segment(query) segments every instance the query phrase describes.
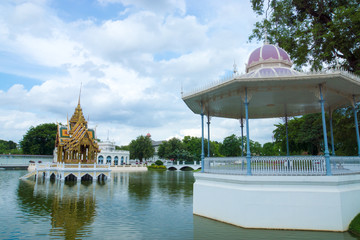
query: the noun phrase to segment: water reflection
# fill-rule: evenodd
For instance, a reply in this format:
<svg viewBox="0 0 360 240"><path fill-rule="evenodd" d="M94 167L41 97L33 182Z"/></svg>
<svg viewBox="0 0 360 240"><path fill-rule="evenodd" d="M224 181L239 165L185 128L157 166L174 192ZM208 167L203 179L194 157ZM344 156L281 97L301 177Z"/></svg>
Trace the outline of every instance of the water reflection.
<svg viewBox="0 0 360 240"><path fill-rule="evenodd" d="M192 202L192 194L194 178L191 172L180 172L168 171L164 172L154 171L147 172L116 172L112 174L113 180L110 184L112 185L111 189L114 191L119 191L113 187L122 188L126 187L128 191L129 197L134 201L148 201L154 196L167 198L175 202L182 199L189 198Z"/></svg>
<svg viewBox="0 0 360 240"><path fill-rule="evenodd" d="M95 194L97 184L92 184L92 182L66 182L66 183L59 181L41 181L43 180L33 181L28 180L26 181L20 181L18 188L18 204L24 213L24 219L33 220L42 216L46 218L50 218L51 226L49 236L63 236L67 239L81 238L91 232L91 225L93 222L96 215L96 207ZM104 186L101 183L99 187Z"/></svg>
<svg viewBox="0 0 360 240"><path fill-rule="evenodd" d="M0 224L0 239L173 239L263 239L342 239L357 239L348 233L342 233L298 231L282 231L246 229L192 215L192 194L194 179L192 172L167 171L163 172L126 172L112 173L112 181L101 183L84 182L62 183L58 181L23 181L18 178L26 173L13 171L3 171L0 175Z"/></svg>
<svg viewBox="0 0 360 240"><path fill-rule="evenodd" d="M194 225L194 239L200 240L203 239L209 240L210 239L216 239L215 235L224 239L229 239L250 240L254 239L259 240L315 240L351 240L358 239L347 232L343 233L337 232L296 231L276 230L252 229L246 229L216 221L202 217L194 215L193 217Z"/></svg>
<svg viewBox="0 0 360 240"><path fill-rule="evenodd" d="M146 201L150 198L152 190L153 182L149 177L147 173L148 172L133 172L130 177L129 173L120 173L114 174L114 177L119 176L124 176L128 179L127 184L128 182L128 191L130 195L130 197L135 198L134 200L139 201Z"/></svg>

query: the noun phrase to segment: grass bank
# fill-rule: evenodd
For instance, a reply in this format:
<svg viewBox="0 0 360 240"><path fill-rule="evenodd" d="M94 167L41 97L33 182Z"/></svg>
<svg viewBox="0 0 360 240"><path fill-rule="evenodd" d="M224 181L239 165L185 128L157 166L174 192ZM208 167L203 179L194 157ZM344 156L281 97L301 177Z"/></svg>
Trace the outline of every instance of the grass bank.
<svg viewBox="0 0 360 240"><path fill-rule="evenodd" d="M360 212L351 222L349 226L349 231L354 234L358 236L360 236Z"/></svg>

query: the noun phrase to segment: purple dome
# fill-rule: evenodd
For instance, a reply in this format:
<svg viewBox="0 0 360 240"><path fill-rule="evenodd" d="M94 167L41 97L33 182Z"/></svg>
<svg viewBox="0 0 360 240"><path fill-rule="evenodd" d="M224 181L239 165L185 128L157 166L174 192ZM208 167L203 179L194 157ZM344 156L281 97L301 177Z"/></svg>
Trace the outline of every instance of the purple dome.
<svg viewBox="0 0 360 240"><path fill-rule="evenodd" d="M264 68L259 68L246 74L245 76L249 78L259 78L272 77L291 76L299 75L299 72L287 67L262 67Z"/></svg>
<svg viewBox="0 0 360 240"><path fill-rule="evenodd" d="M250 54L248 62L246 65L246 71L247 73L255 70L262 67L286 67L291 68L292 64L291 60L288 54L281 48L277 46L269 44L264 44L263 46L256 49Z"/></svg>

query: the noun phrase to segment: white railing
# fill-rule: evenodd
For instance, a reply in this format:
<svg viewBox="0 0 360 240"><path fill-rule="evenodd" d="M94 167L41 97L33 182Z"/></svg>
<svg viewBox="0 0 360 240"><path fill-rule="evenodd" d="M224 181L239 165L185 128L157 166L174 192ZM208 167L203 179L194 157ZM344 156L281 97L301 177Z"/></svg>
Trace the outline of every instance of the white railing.
<svg viewBox="0 0 360 240"><path fill-rule="evenodd" d="M48 170L68 170L77 169L77 170L81 169L85 170L90 169L110 169L110 164L73 164L55 163L36 163L35 165L35 169L39 171Z"/></svg>
<svg viewBox="0 0 360 240"><path fill-rule="evenodd" d="M326 171L325 156L268 156L251 156L251 175L286 175L290 176L303 175L326 175ZM246 157L227 157L223 158L204 158L204 172L207 173L226 174L243 175L247 175L247 168ZM331 167L331 171L333 175L353 174L360 173L360 157L341 157L331 156L330 159Z"/></svg>
<svg viewBox="0 0 360 240"><path fill-rule="evenodd" d="M227 174L246 175L246 157L225 157L221 158L205 158L204 161L204 172L209 173Z"/></svg>
<svg viewBox="0 0 360 240"><path fill-rule="evenodd" d="M326 171L325 156L289 156L291 157L283 156L272 156L268 157L262 156L254 156L251 160L251 170L254 175L325 175Z"/></svg>
<svg viewBox="0 0 360 240"><path fill-rule="evenodd" d="M129 168L140 167L145 167L148 165L144 164L135 164L127 165L123 164L125 165L111 165L111 167L116 168L127 168L131 167Z"/></svg>
<svg viewBox="0 0 360 240"><path fill-rule="evenodd" d="M330 158L330 162L333 174L338 175L349 174L360 173L360 157L358 156L331 156Z"/></svg>

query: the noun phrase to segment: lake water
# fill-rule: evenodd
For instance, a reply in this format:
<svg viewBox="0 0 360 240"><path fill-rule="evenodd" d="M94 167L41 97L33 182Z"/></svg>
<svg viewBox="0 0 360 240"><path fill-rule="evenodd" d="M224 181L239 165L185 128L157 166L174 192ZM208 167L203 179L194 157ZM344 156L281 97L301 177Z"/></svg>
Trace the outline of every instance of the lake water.
<svg viewBox="0 0 360 240"><path fill-rule="evenodd" d="M151 171L146 172L112 173L112 180L107 182L62 183L58 181L46 181L18 180L21 176L26 174L26 171L7 170L0 172L0 239L275 239L335 239L358 239L348 233L317 232L309 231L295 231L257 230L245 229L192 215L192 191L194 179L192 172L167 171L163 172Z"/></svg>

